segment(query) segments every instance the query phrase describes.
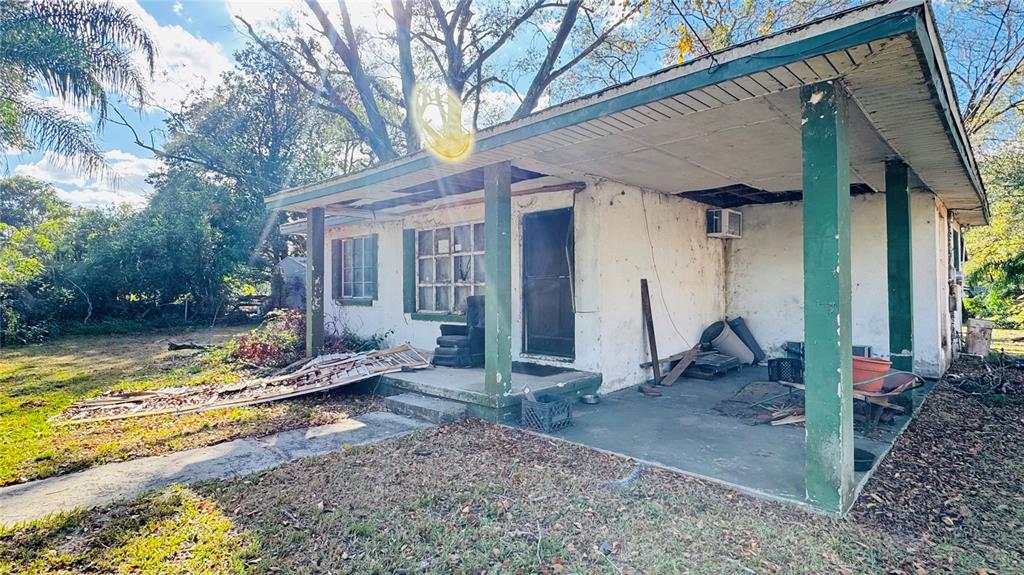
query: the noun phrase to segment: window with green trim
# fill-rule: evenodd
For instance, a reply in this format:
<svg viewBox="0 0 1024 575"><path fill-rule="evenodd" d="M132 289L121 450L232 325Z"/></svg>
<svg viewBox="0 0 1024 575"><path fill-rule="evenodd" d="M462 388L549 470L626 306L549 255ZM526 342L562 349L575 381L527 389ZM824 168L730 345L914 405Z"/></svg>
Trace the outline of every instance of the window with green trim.
<svg viewBox="0 0 1024 575"><path fill-rule="evenodd" d="M332 247L334 298L344 303L368 303L375 299L377 294L377 235L359 236L332 241Z"/></svg>
<svg viewBox="0 0 1024 575"><path fill-rule="evenodd" d="M421 229L416 231L416 310L421 313L464 314L466 310L466 299L472 295L484 295L484 223L478 222L428 229Z"/></svg>

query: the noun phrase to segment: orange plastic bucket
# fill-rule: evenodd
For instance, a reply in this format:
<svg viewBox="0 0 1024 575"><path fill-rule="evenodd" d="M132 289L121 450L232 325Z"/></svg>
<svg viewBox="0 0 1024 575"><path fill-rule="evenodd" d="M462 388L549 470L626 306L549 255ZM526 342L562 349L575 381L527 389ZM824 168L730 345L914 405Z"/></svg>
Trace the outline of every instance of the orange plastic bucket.
<svg viewBox="0 0 1024 575"><path fill-rule="evenodd" d="M884 378L880 378L890 370L891 366L891 361L881 359L853 356L853 374L854 387L861 391L875 392L881 391L885 383ZM873 379L874 378L879 378L868 383L861 384L857 383Z"/></svg>

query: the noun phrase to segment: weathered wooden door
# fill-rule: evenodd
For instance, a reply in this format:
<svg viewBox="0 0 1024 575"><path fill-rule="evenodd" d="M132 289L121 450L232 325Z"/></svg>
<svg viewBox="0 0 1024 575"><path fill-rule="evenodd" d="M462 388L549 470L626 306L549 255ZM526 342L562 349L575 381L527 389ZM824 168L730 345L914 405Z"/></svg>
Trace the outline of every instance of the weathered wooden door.
<svg viewBox="0 0 1024 575"><path fill-rule="evenodd" d="M524 351L528 353L573 358L574 354L574 313L573 290L574 264L573 217L571 208L526 214L523 218L523 283Z"/></svg>

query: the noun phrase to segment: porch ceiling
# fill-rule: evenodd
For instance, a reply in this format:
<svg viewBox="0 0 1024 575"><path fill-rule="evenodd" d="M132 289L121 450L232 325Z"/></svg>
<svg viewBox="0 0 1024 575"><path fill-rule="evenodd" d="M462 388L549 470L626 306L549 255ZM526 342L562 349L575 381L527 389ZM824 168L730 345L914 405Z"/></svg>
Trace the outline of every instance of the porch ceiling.
<svg viewBox="0 0 1024 575"><path fill-rule="evenodd" d="M800 85L839 79L851 95L849 130L851 183L884 190L884 159L898 155L911 166L911 189L934 191L967 224L985 224L987 219L984 195L970 149L958 118L944 63L927 6L917 1L896 0L879 2L733 48L480 132L475 153L460 164L443 164L421 153L356 174L276 194L267 200L270 207L299 210L318 205L338 205L398 216L419 204L408 190L429 191L432 182L508 159L519 168L566 181L603 177L674 195L742 185L769 193L800 191L802 184ZM428 194L421 197L432 201L441 196Z"/></svg>

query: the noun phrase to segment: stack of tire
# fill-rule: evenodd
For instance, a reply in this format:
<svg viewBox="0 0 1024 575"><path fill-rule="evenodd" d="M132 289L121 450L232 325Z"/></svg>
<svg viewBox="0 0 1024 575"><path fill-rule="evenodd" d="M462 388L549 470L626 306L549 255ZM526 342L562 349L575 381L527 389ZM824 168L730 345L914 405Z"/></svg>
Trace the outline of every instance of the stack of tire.
<svg viewBox="0 0 1024 575"><path fill-rule="evenodd" d="M483 296L473 296L468 298L467 307L467 321L466 325L458 324L441 324L441 336L437 338L437 346L434 351L433 365L462 368L483 366L484 361Z"/></svg>
<svg viewBox="0 0 1024 575"><path fill-rule="evenodd" d="M433 363L438 366L455 367L470 367L472 363L472 355L470 351L470 339L467 325L453 324L442 324L441 329L441 335L437 339L437 346L434 351Z"/></svg>

